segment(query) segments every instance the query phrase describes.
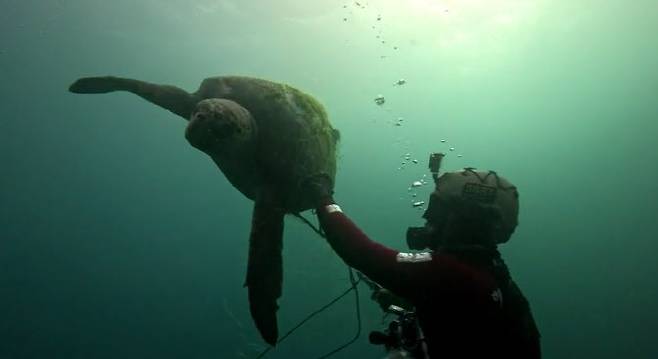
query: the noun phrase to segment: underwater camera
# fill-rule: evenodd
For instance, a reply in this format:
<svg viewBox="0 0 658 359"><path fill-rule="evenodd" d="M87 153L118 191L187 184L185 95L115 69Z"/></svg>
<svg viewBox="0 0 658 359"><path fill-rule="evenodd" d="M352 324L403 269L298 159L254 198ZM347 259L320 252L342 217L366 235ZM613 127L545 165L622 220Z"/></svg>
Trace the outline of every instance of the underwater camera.
<svg viewBox="0 0 658 359"><path fill-rule="evenodd" d="M431 153L429 158L428 165L429 168L435 182L435 184L438 178L438 173L440 169L442 160L444 158L445 154L441 153Z"/></svg>
<svg viewBox="0 0 658 359"><path fill-rule="evenodd" d="M397 350L406 352L414 358L422 358L427 357L422 353L426 352L423 335L418 324L416 314L412 311L408 311L395 305L391 305L386 312L397 315L396 319L389 323L388 328L383 331L374 331L370 333L369 338L370 343L376 345L383 345L387 351Z"/></svg>
<svg viewBox="0 0 658 359"><path fill-rule="evenodd" d="M422 250L428 248L430 244L431 233L430 228L424 227L408 227L406 234L406 240L408 247L412 250ZM438 174L440 170L441 164L445 154L441 153L431 153L429 158L428 165L429 168L435 183L438 181ZM430 211L431 207L427 209Z"/></svg>

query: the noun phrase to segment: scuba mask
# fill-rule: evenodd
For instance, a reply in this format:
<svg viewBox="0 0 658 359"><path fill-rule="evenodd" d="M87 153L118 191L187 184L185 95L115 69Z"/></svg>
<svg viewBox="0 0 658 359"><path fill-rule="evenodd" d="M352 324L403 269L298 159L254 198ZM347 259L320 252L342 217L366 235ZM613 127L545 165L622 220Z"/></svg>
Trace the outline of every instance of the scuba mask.
<svg viewBox="0 0 658 359"><path fill-rule="evenodd" d="M424 227L408 227L406 234L406 238L407 246L412 250L422 250L430 246L430 232Z"/></svg>
<svg viewBox="0 0 658 359"><path fill-rule="evenodd" d="M412 250L423 250L432 247L432 240L436 237L436 233L444 224L447 217L447 204L433 193L430 197L428 207L422 217L427 221L424 227L408 227L406 234L406 240L408 247Z"/></svg>

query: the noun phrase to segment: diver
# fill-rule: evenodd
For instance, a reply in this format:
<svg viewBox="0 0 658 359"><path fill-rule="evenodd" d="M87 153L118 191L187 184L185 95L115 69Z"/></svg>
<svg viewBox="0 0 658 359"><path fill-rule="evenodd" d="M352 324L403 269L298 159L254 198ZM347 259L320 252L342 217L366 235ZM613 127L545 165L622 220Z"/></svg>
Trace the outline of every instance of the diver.
<svg viewBox="0 0 658 359"><path fill-rule="evenodd" d="M345 215L333 199L332 184L327 176L317 175L306 181L304 186L317 200L317 217L330 245L345 263L371 279L382 291L375 291L375 295L383 309L387 306L399 315L396 326L383 333L372 332L371 341L386 345L387 349L397 349L388 357L437 358L540 358L540 335L531 312L528 302L512 278L496 246L508 241L516 228L518 220L518 193L516 187L493 171L477 171L472 168L437 175L443 154L431 154L429 166L436 184L423 217L426 222L423 227L410 227L407 232L407 244L413 250L428 250L424 252L402 253L371 240ZM411 329L412 349L398 348L390 340L392 330L397 330L406 323ZM402 301L394 302L389 295L380 295L391 292ZM398 306L390 303L405 303Z"/></svg>

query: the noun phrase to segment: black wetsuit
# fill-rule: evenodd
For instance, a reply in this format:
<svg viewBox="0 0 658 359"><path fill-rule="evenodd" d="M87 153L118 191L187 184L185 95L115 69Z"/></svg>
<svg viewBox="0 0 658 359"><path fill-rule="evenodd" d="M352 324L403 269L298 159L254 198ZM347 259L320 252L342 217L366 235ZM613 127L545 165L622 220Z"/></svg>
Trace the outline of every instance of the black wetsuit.
<svg viewBox="0 0 658 359"><path fill-rule="evenodd" d="M510 277L506 267L496 250L484 251L473 251L457 253L435 252L420 254L401 253L371 240L346 216L334 207L324 205L317 209L321 225L331 246L346 263L413 305L425 336L430 358L540 358L539 334L526 299Z"/></svg>

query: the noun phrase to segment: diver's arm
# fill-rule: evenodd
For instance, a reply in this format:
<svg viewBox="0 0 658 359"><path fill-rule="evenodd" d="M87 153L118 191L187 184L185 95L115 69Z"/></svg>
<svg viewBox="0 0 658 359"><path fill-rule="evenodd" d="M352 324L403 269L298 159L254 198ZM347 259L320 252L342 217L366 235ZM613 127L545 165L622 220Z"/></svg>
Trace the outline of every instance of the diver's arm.
<svg viewBox="0 0 658 359"><path fill-rule="evenodd" d="M431 269L430 262L420 262L412 263L399 260L399 252L371 240L347 217L333 201L327 199L324 204L317 208L317 212L321 225L327 236L327 240L334 250L344 261L348 265L361 272L384 287L404 297L412 298L421 287L420 282Z"/></svg>

